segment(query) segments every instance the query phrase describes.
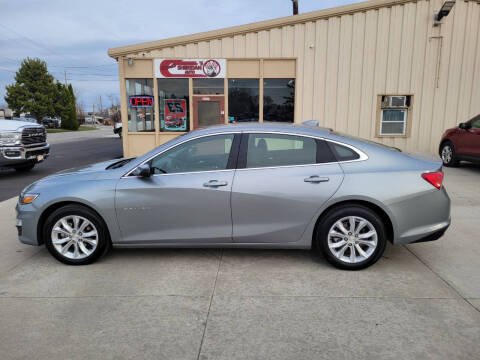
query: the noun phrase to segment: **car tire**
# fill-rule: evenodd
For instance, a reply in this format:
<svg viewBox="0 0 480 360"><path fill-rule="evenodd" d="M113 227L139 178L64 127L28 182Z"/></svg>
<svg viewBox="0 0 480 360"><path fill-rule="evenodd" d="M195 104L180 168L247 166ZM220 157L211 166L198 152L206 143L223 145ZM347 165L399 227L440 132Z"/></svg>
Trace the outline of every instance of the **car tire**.
<svg viewBox="0 0 480 360"><path fill-rule="evenodd" d="M459 165L459 161L457 158L454 148L453 144L449 141L448 141L444 143L443 143L440 150L440 155L444 166L451 167L455 167Z"/></svg>
<svg viewBox="0 0 480 360"><path fill-rule="evenodd" d="M61 207L50 214L44 224L43 231L43 237L46 247L53 257L63 263L70 265L85 265L95 262L98 258L107 253L110 248L110 240L107 227L103 220L97 213L90 209L80 205L73 204ZM67 226L63 225L63 221L67 222ZM54 232L54 227L59 230Z"/></svg>
<svg viewBox="0 0 480 360"><path fill-rule="evenodd" d="M27 172L33 169L36 164L34 163L29 163L27 164L16 166L13 168L18 172Z"/></svg>
<svg viewBox="0 0 480 360"><path fill-rule="evenodd" d="M351 204L353 205L344 205L334 208L324 215L317 227L315 238L315 249L323 254L327 261L338 268L348 270L359 270L370 266L377 262L384 252L386 246L387 238L385 226L380 216L370 209L364 206ZM342 223L344 231L336 227ZM353 219L353 231L351 225L350 219Z"/></svg>

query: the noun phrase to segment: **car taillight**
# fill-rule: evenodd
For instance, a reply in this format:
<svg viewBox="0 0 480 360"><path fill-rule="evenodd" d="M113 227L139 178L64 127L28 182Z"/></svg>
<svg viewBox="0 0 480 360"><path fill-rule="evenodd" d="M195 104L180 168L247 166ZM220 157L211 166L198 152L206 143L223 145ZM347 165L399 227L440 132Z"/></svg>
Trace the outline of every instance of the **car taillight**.
<svg viewBox="0 0 480 360"><path fill-rule="evenodd" d="M438 189L442 188L443 177L444 175L442 171L437 171L439 172L426 172L421 174L422 178L429 182L431 184Z"/></svg>

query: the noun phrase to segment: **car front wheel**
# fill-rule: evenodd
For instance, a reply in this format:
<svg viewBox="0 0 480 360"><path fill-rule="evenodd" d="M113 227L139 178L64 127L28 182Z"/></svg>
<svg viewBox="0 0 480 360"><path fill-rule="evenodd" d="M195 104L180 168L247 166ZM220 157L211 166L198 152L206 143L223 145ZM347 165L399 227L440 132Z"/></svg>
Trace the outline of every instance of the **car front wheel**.
<svg viewBox="0 0 480 360"><path fill-rule="evenodd" d="M102 219L93 211L81 205L67 205L56 210L48 217L45 223L43 234L46 246L50 253L58 260L66 264L73 265L82 265L91 263L95 261L108 250L110 245L107 228Z"/></svg>
<svg viewBox="0 0 480 360"><path fill-rule="evenodd" d="M339 268L349 270L359 270L367 267L373 264L380 258L384 251L386 246L386 234L385 227L380 217L374 212L366 207L358 205L343 205L328 212L319 225L316 234L317 248L325 257L330 263Z"/></svg>

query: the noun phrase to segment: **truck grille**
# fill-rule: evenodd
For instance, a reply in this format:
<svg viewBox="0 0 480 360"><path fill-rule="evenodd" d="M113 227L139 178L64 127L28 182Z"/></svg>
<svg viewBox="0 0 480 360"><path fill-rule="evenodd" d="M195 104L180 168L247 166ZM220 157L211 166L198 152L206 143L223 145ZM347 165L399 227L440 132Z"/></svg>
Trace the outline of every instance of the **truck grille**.
<svg viewBox="0 0 480 360"><path fill-rule="evenodd" d="M22 134L22 145L24 145L41 144L46 142L46 132L44 128L24 128Z"/></svg>

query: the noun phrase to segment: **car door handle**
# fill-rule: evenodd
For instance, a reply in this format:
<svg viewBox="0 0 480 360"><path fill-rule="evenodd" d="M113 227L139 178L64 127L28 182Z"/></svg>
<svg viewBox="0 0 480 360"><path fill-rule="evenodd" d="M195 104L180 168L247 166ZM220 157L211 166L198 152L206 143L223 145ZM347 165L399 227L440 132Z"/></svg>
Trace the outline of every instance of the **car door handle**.
<svg viewBox="0 0 480 360"><path fill-rule="evenodd" d="M327 177L320 177L316 175L314 175L304 179L304 182L313 183L329 182L329 178Z"/></svg>
<svg viewBox="0 0 480 360"><path fill-rule="evenodd" d="M229 183L225 181L211 180L210 181L203 184L204 187L210 187L214 188L222 186L227 186L228 184Z"/></svg>

